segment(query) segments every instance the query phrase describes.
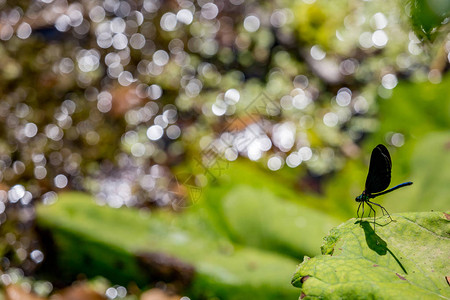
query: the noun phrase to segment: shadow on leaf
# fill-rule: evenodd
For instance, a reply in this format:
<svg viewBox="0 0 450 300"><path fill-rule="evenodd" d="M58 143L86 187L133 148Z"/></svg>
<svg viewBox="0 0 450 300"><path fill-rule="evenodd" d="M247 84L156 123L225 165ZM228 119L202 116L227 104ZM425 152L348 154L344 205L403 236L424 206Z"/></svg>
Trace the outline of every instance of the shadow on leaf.
<svg viewBox="0 0 450 300"><path fill-rule="evenodd" d="M381 255L385 255L389 252L398 264L405 274L408 274L406 270L399 260L398 259L387 246L387 243L381 237L376 234L369 222L365 221L357 221L363 229L364 230L366 242L369 248L370 249L374 251L378 254Z"/></svg>

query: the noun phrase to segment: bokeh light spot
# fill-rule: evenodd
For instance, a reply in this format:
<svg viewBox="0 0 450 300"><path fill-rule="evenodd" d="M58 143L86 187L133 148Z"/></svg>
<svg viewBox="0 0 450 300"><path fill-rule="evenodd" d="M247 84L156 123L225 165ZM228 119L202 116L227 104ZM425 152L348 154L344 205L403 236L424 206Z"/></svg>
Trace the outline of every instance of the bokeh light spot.
<svg viewBox="0 0 450 300"><path fill-rule="evenodd" d="M251 16L247 16L244 20L244 28L249 32L255 32L259 29L260 25L260 21L259 18L253 15L249 15Z"/></svg>
<svg viewBox="0 0 450 300"><path fill-rule="evenodd" d="M177 14L176 16L178 21L184 24L188 25L192 23L193 19L193 15L191 11L187 9L181 9Z"/></svg>
<svg viewBox="0 0 450 300"><path fill-rule="evenodd" d="M298 166L302 163L302 159L300 154L298 152L294 152L290 154L289 154L287 158L286 159L286 163L290 168L294 168Z"/></svg>
<svg viewBox="0 0 450 300"><path fill-rule="evenodd" d="M385 47L388 41L388 37L384 30L376 30L372 35L372 41L376 48L381 48Z"/></svg>
<svg viewBox="0 0 450 300"><path fill-rule="evenodd" d="M318 60L322 60L326 57L326 53L324 52L320 46L316 45L315 45L311 47L310 54L313 59Z"/></svg>
<svg viewBox="0 0 450 300"><path fill-rule="evenodd" d="M267 164L268 168L272 171L276 171L280 169L281 168L283 164L283 160L278 156L273 156L268 160Z"/></svg>
<svg viewBox="0 0 450 300"><path fill-rule="evenodd" d="M56 187L61 189L66 187L68 183L68 181L67 177L63 174L57 174L54 179L54 183Z"/></svg>
<svg viewBox="0 0 450 300"><path fill-rule="evenodd" d="M383 87L390 90L396 87L398 83L398 79L397 79L396 75L392 74L387 74L383 76L381 82Z"/></svg>
<svg viewBox="0 0 450 300"><path fill-rule="evenodd" d="M159 66L163 66L167 64L169 60L169 56L167 52L163 50L157 50L153 55L153 60L155 64Z"/></svg>
<svg viewBox="0 0 450 300"><path fill-rule="evenodd" d="M34 250L30 253L30 257L34 262L39 263L41 263L44 259L44 255L42 251L38 250Z"/></svg>
<svg viewBox="0 0 450 300"><path fill-rule="evenodd" d="M163 128L159 125L153 125L149 127L147 131L147 137L151 140L155 141L161 138L164 132Z"/></svg>
<svg viewBox="0 0 450 300"><path fill-rule="evenodd" d="M312 157L312 152L311 148L304 146L306 147L301 147L298 151L299 155L300 155L302 160L305 161L307 161L311 159Z"/></svg>
<svg viewBox="0 0 450 300"><path fill-rule="evenodd" d="M323 120L324 124L329 127L333 127L337 125L339 120L337 114L336 114L332 112L329 112L324 115Z"/></svg>
<svg viewBox="0 0 450 300"><path fill-rule="evenodd" d="M174 31L177 25L177 17L174 13L170 12L166 13L161 17L161 19L160 24L162 29L166 31Z"/></svg>
<svg viewBox="0 0 450 300"><path fill-rule="evenodd" d="M229 105L233 105L237 103L240 99L240 94L238 90L234 89L230 89L226 91L224 95L224 101Z"/></svg>
<svg viewBox="0 0 450 300"><path fill-rule="evenodd" d="M26 39L30 36L32 31L31 27L28 23L24 22L25 23L20 24L18 28L17 29L17 33L16 31L17 36L21 39Z"/></svg>
<svg viewBox="0 0 450 300"><path fill-rule="evenodd" d="M214 19L217 15L218 13L218 7L213 3L209 2L205 4L204 4L201 9L201 15L206 19L210 20Z"/></svg>
<svg viewBox="0 0 450 300"><path fill-rule="evenodd" d="M37 134L38 130L36 124L32 123L27 123L24 128L24 132L25 136L29 138L33 137Z"/></svg>

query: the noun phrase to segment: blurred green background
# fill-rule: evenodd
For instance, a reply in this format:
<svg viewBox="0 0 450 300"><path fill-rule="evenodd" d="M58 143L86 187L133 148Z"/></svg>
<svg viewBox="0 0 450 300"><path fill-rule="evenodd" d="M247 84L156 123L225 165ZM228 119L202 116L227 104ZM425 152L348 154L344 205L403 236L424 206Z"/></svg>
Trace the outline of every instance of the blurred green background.
<svg viewBox="0 0 450 300"><path fill-rule="evenodd" d="M302 258L319 254L323 238L331 228L356 215L355 197L363 191L371 150L381 142L389 148L393 160L392 185L411 180L415 185L376 199L391 212L404 212L449 210L450 150L450 41L449 28L450 6L447 1L415 0L408 1L310 0L286 1L200 0L72 1L60 0L14 1L0 0L0 285L0 299L45 299L51 295L71 299L297 299L299 291L290 285L291 277Z"/></svg>

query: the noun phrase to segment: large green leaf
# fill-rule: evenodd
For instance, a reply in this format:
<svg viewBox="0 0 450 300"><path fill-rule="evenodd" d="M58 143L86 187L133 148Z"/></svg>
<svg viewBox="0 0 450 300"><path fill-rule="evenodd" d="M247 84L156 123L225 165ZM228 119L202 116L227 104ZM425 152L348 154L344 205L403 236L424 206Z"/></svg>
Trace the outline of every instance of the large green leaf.
<svg viewBox="0 0 450 300"><path fill-rule="evenodd" d="M244 185L236 185L223 199L223 207L224 217L230 230L234 236L240 243L274 251L288 254L295 257L311 254L318 254L317 245L320 245L322 236L328 232L331 228L339 223L334 219L327 215L319 211L276 197L270 190L262 188L258 189ZM298 230L297 234L292 235L292 231L286 229L293 227Z"/></svg>
<svg viewBox="0 0 450 300"><path fill-rule="evenodd" d="M371 219L356 221L352 219L332 230L329 236L325 238L325 243L322 248L322 255L310 259L306 258L299 266L292 281L293 285L301 288L303 296L307 299L320 298L335 299L450 299L450 288L445 277L450 275L450 215L442 212L428 212L426 213L409 213L392 215L394 221L389 223L387 216L377 219L378 224L374 230Z"/></svg>
<svg viewBox="0 0 450 300"><path fill-rule="evenodd" d="M338 219L311 205L312 200L319 200L295 189L295 182L285 171L279 174L259 168L256 163L247 163L239 160L230 164L221 176L216 178L215 182L204 188L203 197L192 209L196 210L205 208L210 216L210 223L215 225L218 231L225 231L224 235L228 235L232 241L242 245L247 245L289 255L298 259L304 255L313 255L318 254L318 247L321 243L321 238L333 227L340 223ZM301 232L293 236L290 230L285 230L293 226Z"/></svg>
<svg viewBox="0 0 450 300"><path fill-rule="evenodd" d="M54 274L57 269L58 279L72 279L81 273L89 277L102 276L108 278L111 282L124 285L134 282L141 286L149 286L158 280L180 286L191 299L230 299L234 300L253 299L292 299L296 294L296 290L288 283L296 260L274 252L234 244L225 237L214 231L204 217L200 208L194 212L188 211L178 214L168 211L161 210L150 213L128 208L117 209L106 206L98 206L92 197L81 193L72 192L59 194L57 202L51 205L37 205L37 223L40 229L49 233L52 239L44 267L50 267Z"/></svg>

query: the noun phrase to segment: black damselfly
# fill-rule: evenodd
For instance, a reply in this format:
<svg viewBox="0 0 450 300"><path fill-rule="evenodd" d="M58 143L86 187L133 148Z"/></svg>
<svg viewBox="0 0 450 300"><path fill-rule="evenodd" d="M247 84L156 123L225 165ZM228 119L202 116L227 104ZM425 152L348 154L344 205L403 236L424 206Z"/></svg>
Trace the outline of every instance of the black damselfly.
<svg viewBox="0 0 450 300"><path fill-rule="evenodd" d="M366 204L370 207L369 216L372 210L374 213L374 224L375 222L376 212L372 205L380 206L383 215L387 214L390 219L392 220L391 216L384 207L377 203L370 201L370 199L380 196L398 189L412 184L412 182L406 182L393 187L387 190L384 190L389 186L391 179L391 173L392 163L388 149L383 144L379 144L372 151L368 173L365 185L365 189L362 194L354 199L361 204L358 205L357 215L359 219L359 211L362 205L362 211L361 220L364 215L364 204Z"/></svg>

